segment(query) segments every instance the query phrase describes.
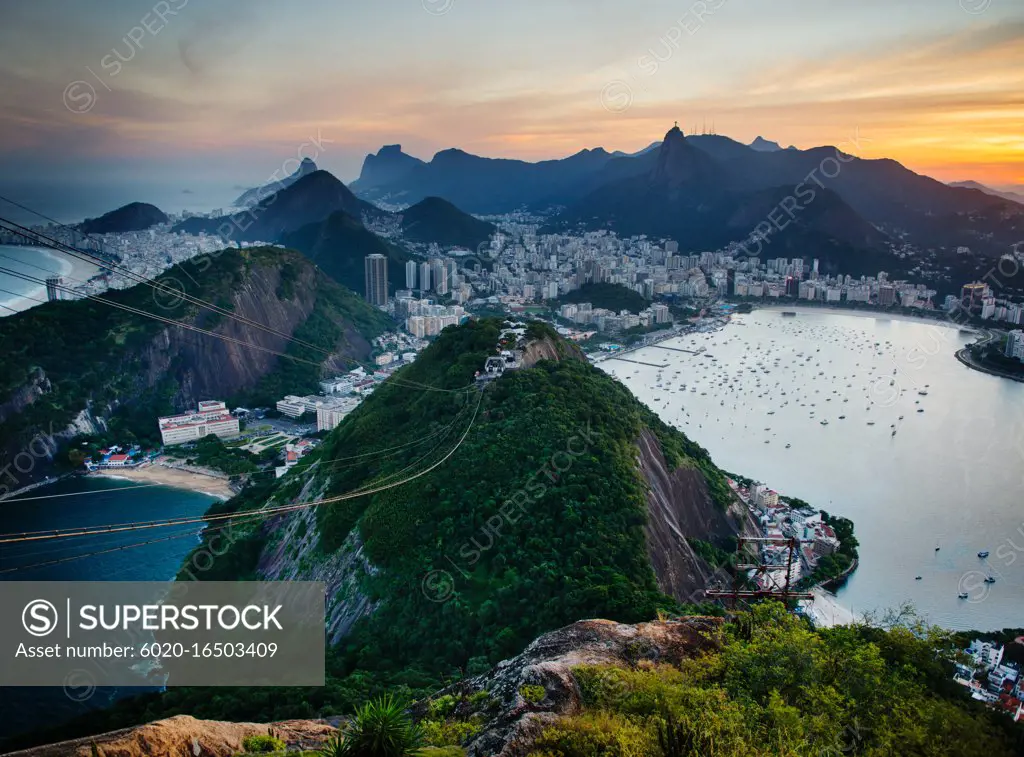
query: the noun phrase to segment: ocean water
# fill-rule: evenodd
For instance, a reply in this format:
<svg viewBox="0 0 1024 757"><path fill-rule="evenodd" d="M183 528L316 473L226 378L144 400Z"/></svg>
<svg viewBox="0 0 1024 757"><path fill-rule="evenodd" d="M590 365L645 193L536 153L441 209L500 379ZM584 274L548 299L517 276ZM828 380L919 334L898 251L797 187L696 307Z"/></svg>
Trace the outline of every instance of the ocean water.
<svg viewBox="0 0 1024 757"><path fill-rule="evenodd" d="M174 183L159 183L133 181L103 182L91 177L86 180L54 182L0 181L0 196L10 198L21 205L61 223L76 224L88 218L95 218L132 202L146 202L156 206L166 213L195 212L207 212L219 207L227 207L241 194L241 187L218 183L193 181ZM34 225L46 223L40 216L0 200L0 216L24 225Z"/></svg>
<svg viewBox="0 0 1024 757"><path fill-rule="evenodd" d="M0 547L0 580L16 581L161 581L173 579L186 555L198 541L199 528L195 525L141 532L129 532L42 542L27 542ZM25 493L22 501L0 501L0 533L17 533L72 527L202 515L215 500L207 495L160 486L134 489L138 483L83 476ZM0 688L0 738L41 726L50 725L107 705L118 698L153 688L89 688L71 681L66 688L38 687Z"/></svg>
<svg viewBox="0 0 1024 757"><path fill-rule="evenodd" d="M71 258L59 252L43 248L11 245L0 245L0 267L39 279L44 279L53 275L64 276L72 275L75 266ZM46 290L45 285L33 283L4 272L0 271L0 317L8 315L13 311L22 310L38 305L40 300L46 301Z"/></svg>
<svg viewBox="0 0 1024 757"><path fill-rule="evenodd" d="M839 602L856 613L881 612L908 602L931 622L954 629L995 629L1024 626L1024 385L970 370L955 360L954 351L974 338L937 323L805 310L790 318L777 310L765 309L738 316L722 330L675 339L625 356L664 368L612 360L601 363L665 420L705 447L722 468L764 482L779 491L853 520L860 545L860 567L838 593ZM664 348L705 350L696 355Z"/></svg>

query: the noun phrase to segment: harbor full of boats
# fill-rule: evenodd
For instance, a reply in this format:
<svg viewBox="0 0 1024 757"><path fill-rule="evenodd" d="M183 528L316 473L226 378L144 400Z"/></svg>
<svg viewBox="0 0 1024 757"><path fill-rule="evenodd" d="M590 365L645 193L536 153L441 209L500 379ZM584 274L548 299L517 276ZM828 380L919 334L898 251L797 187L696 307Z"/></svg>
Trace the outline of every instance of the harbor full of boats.
<svg viewBox="0 0 1024 757"><path fill-rule="evenodd" d="M821 509L853 519L861 545L860 566L836 598L859 613L910 602L936 622L955 628L1001 628L1024 623L1024 553L1011 560L1010 535L1024 549L1024 515L1014 500L1024 488L1024 386L965 369L953 355L971 336L936 323L809 311L790 316L766 309L732 317L727 325L704 324L702 329L600 362L599 366L619 379L665 420L708 449L719 466L772 485Z"/></svg>

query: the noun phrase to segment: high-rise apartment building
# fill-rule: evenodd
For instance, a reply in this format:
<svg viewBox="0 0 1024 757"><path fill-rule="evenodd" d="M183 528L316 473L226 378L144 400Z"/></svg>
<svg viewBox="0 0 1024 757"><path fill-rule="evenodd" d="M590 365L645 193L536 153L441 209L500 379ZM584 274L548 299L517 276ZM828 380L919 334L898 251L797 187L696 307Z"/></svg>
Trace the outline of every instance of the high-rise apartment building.
<svg viewBox="0 0 1024 757"><path fill-rule="evenodd" d="M365 258L365 294L367 301L374 305L382 306L387 304L388 296L388 258L381 254L371 254Z"/></svg>

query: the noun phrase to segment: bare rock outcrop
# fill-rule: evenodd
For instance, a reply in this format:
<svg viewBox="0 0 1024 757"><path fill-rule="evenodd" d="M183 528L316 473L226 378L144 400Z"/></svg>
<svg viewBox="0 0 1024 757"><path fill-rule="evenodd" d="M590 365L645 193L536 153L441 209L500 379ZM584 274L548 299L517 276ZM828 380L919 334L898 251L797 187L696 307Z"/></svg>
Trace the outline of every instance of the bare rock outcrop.
<svg viewBox="0 0 1024 757"><path fill-rule="evenodd" d="M566 340L556 340L549 337L530 340L524 347L520 366L525 369L532 367L541 360L559 361L568 359L586 361L586 357L582 350L573 342Z"/></svg>
<svg viewBox="0 0 1024 757"><path fill-rule="evenodd" d="M734 535L758 535L758 531L744 506L737 501L726 511L714 502L702 472L694 465L671 468L666 461L658 438L649 430L644 430L637 441L639 467L647 485L648 518L645 530L649 557L661 590L683 603L702 601L704 591L715 579L717 571L694 551L688 540L694 538L716 544Z"/></svg>
<svg viewBox="0 0 1024 757"><path fill-rule="evenodd" d="M201 720L182 715L136 727L11 753L6 757L92 757L94 744L97 752L105 757L227 757L241 753L243 739L249 736L272 734L285 741L289 748L312 750L318 748L337 730L326 721L310 720L295 720L269 724L241 723Z"/></svg>

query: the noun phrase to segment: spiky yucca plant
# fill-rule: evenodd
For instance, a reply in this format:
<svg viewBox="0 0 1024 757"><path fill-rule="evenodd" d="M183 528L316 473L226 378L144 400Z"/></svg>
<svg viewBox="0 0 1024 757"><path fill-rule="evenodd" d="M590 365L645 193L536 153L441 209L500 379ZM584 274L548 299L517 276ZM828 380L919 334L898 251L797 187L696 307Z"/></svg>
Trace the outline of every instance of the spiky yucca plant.
<svg viewBox="0 0 1024 757"><path fill-rule="evenodd" d="M338 751L327 753L327 757L410 757L424 744L421 729L413 723L403 704L389 694L366 703L358 709L354 717L344 728L336 746L331 746Z"/></svg>

